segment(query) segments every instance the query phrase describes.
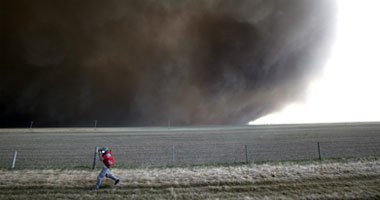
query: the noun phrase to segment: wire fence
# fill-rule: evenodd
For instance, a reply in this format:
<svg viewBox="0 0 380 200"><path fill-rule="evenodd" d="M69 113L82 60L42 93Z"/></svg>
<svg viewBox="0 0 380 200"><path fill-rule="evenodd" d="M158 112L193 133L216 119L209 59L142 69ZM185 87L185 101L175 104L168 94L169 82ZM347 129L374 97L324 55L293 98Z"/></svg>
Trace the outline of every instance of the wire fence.
<svg viewBox="0 0 380 200"><path fill-rule="evenodd" d="M283 160L293 160L316 159L343 157L356 157L375 156L380 155L380 144L376 141L356 141L293 142L278 142L224 143L225 144L217 143L192 144L183 143L144 145L145 144L124 146L120 145L112 146L113 156L115 159L115 166L120 167L155 166L172 166L189 165L248 162ZM37 148L25 147L19 146L18 148L0 149L0 168L10 168L13 166L16 168L75 167L92 167L94 159L94 146L84 146L80 148L71 149L64 146L55 145L55 147ZM97 166L99 167L103 164L97 161Z"/></svg>
<svg viewBox="0 0 380 200"><path fill-rule="evenodd" d="M221 127L165 127L97 128L98 122L94 121L94 126L85 128L34 128L31 122L31 128L23 129L0 129L0 168L11 168L14 162L16 168L37 168L92 167L95 147L107 146L112 149L116 167L155 166L169 166L249 162L281 160L296 160L343 157L355 157L376 156L380 155L380 123L356 123L297 125ZM17 154L15 162L13 160L16 150ZM101 162L97 162L97 166L101 166Z"/></svg>

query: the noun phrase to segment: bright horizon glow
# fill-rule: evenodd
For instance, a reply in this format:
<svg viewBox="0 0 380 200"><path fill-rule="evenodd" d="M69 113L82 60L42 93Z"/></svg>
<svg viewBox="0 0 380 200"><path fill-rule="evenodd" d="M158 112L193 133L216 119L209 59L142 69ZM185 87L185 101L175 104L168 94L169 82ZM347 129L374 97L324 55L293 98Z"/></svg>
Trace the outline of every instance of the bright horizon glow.
<svg viewBox="0 0 380 200"><path fill-rule="evenodd" d="M310 85L305 103L298 103L287 106L282 111L265 116L255 121L248 122L252 125L257 124L278 124L311 123L349 122L380 121L380 25L379 21L380 17L380 0L338 0L337 27L336 41L333 45L331 55L324 69L322 77Z"/></svg>

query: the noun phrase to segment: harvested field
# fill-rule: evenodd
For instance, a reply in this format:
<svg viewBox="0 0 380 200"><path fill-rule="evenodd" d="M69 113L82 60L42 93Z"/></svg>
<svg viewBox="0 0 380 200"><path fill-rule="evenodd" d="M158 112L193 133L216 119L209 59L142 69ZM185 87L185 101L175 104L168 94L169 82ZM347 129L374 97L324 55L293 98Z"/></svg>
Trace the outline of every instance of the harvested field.
<svg viewBox="0 0 380 200"><path fill-rule="evenodd" d="M10 168L14 151L18 152L17 157L16 168L65 167L92 166L94 146L108 146L113 150L116 161L116 166L122 167L147 166L188 165L245 162L245 144L248 148L248 161L318 159L317 141L321 144L322 158L343 157L359 157L380 155L380 123L345 123L339 124L282 125L226 127L156 128L61 128L51 129L47 128L27 129L0 129L0 168ZM174 144L174 162L172 155L172 148Z"/></svg>
<svg viewBox="0 0 380 200"><path fill-rule="evenodd" d="M138 168L134 169L116 168L111 171L121 179L120 185L114 186L112 181L104 180L99 191L88 191L95 183L98 171L74 169L48 169L0 170L0 199L352 199L380 199L380 159L374 158L327 160L320 162L315 161L297 162L270 162L259 164L248 164L229 166L204 166L161 168Z"/></svg>

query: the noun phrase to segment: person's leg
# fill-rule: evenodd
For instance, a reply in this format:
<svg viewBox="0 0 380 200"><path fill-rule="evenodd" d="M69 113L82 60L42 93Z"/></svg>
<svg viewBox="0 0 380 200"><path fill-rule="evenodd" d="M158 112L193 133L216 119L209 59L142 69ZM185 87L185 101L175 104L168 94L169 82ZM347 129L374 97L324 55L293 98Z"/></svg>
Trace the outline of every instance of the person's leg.
<svg viewBox="0 0 380 200"><path fill-rule="evenodd" d="M109 178L115 181L119 179L118 178L114 176L114 175L109 172L105 175L108 179Z"/></svg>
<svg viewBox="0 0 380 200"><path fill-rule="evenodd" d="M108 171L105 176L108 178L109 178L115 181L115 186L119 181L119 179L115 176L109 171Z"/></svg>
<svg viewBox="0 0 380 200"><path fill-rule="evenodd" d="M97 181L95 188L95 189L99 189L100 183L101 185L102 180L107 173L108 173L109 170L105 165L102 170L98 176Z"/></svg>

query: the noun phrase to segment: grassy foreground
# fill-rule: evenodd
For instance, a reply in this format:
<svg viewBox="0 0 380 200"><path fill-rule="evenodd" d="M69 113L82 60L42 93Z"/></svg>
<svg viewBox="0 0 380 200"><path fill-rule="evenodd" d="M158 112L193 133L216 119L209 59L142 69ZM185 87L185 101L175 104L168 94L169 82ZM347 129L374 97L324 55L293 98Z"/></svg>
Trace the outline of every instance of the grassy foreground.
<svg viewBox="0 0 380 200"><path fill-rule="evenodd" d="M0 170L0 199L352 199L380 199L380 158L366 158L360 159L315 161L297 162L282 162L278 163L272 162L257 164L253 163L247 164L224 166L207 166L160 168L126 169L116 168L111 171L122 180L116 187L111 180L104 180L99 191L88 191L96 182L98 170L74 169L9 170L5 169Z"/></svg>

